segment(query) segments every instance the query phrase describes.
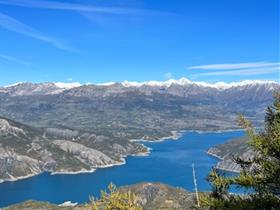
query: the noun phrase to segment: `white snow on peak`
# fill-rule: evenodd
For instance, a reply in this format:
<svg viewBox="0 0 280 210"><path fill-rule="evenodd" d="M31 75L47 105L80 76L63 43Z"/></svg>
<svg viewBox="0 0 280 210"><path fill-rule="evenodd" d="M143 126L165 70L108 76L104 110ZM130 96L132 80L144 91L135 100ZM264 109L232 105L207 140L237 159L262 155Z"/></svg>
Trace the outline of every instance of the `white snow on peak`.
<svg viewBox="0 0 280 210"><path fill-rule="evenodd" d="M280 84L274 81L256 80L244 80L246 81L228 83L222 82L213 83L199 82L191 81L184 77L182 78L178 80L172 79L168 79L170 80L160 82L160 81L137 82L133 82L125 81L121 83L123 86L128 87L133 87L150 86L169 87L172 85L179 85L183 86L190 85L198 85L198 86L214 88L219 89L228 89L233 87L246 86L250 85L267 84Z"/></svg>
<svg viewBox="0 0 280 210"><path fill-rule="evenodd" d="M16 83L4 86L4 88L7 88L16 86L22 84L26 83L24 82L18 82Z"/></svg>
<svg viewBox="0 0 280 210"><path fill-rule="evenodd" d="M116 82L107 82L105 83L99 83L96 85L101 86L110 86L116 84Z"/></svg>
<svg viewBox="0 0 280 210"><path fill-rule="evenodd" d="M133 82L125 81L121 83L123 86L128 87L133 87L150 86L170 87L172 85L184 85L191 84L191 81L185 78L182 78L178 80L172 79L170 79L166 81L156 81L138 82Z"/></svg>
<svg viewBox="0 0 280 210"><path fill-rule="evenodd" d="M66 83L61 82L47 83L49 82L43 83L34 83L22 82L18 82L16 83L4 86L4 88L14 87L19 85L26 84L36 84L44 86L48 85L52 85L53 84L57 87L63 89L70 89L75 87L79 87L83 85L78 82Z"/></svg>
<svg viewBox="0 0 280 210"><path fill-rule="evenodd" d="M279 86L279 83L275 81L263 80L246 80L244 81L227 83L223 82L211 83L196 81L192 81L184 77L177 80L173 79L171 79L164 81L153 81L137 82L133 82L125 81L121 83L120 84L124 86L125 87L140 87L144 86L159 87L163 87L168 88L174 85L186 86L189 85L196 85L202 87L206 87L224 90L227 89L235 87L251 86L258 85L263 85L278 84ZM53 84L59 88L62 89L69 89L79 87L85 85L90 85L91 83L82 84L78 82L65 83L61 82L55 82L53 83L40 83L43 84ZM114 82L109 82L105 83L101 83L95 85L104 86L110 86L118 83ZM3 88L6 88L16 86L22 84L24 84L24 82L19 82L14 84L8 85Z"/></svg>
<svg viewBox="0 0 280 210"><path fill-rule="evenodd" d="M60 82L55 82L54 84L58 87L64 89L69 89L82 86L79 82L66 83Z"/></svg>
<svg viewBox="0 0 280 210"><path fill-rule="evenodd" d="M280 84L274 81L262 80L243 80L245 81L235 82L228 83L222 82L213 83L197 82L193 82L196 84L201 86L210 87L218 89L227 89L237 87L251 86L260 85L276 84Z"/></svg>

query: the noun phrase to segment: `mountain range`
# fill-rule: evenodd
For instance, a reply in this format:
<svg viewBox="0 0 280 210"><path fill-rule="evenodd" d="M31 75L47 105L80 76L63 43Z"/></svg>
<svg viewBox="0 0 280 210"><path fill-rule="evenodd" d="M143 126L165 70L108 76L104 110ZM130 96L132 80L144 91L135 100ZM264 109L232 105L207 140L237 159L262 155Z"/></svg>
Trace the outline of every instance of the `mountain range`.
<svg viewBox="0 0 280 210"><path fill-rule="evenodd" d="M208 130L236 128L235 124L236 114L243 114L250 118L257 123L263 119L264 109L272 100L272 93L280 88L279 83L268 81L249 81L227 84L223 83L211 84L199 82L192 82L183 78L179 80L169 80L165 82L151 82L137 83L133 82L113 83L94 85L87 85L55 83L21 83L6 87L0 88L0 115L20 122L43 127L56 126L63 126L101 133L110 132L118 136L128 136L128 138L141 138L145 135L154 138L154 134L160 133L160 136L166 136L171 130L194 129Z"/></svg>
<svg viewBox="0 0 280 210"><path fill-rule="evenodd" d="M274 91L280 90L279 83L268 81L249 81L228 84L224 83L210 84L199 82L192 82L183 78L179 80L169 80L165 82L146 82L142 83L132 82L81 85L77 83L64 84L60 83L21 83L0 88L0 156L0 177L2 181L14 180L34 175L47 171L55 173L72 173L92 171L97 168L110 166L124 163L124 158L128 155L142 155L148 153L148 149L142 145L130 140L159 140L165 137L174 136L174 131L189 130L199 130L206 131L235 129L239 128L236 123L237 114L243 114L254 122L256 126L261 126L266 107L271 104Z"/></svg>

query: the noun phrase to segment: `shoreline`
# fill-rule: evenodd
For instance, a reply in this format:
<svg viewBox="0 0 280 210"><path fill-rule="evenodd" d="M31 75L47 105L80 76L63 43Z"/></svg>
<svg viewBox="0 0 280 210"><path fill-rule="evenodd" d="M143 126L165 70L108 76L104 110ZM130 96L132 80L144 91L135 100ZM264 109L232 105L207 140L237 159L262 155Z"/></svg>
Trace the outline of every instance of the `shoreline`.
<svg viewBox="0 0 280 210"><path fill-rule="evenodd" d="M240 171L238 170L231 170L219 167L215 166L216 169L226 172L236 173L240 173Z"/></svg>
<svg viewBox="0 0 280 210"><path fill-rule="evenodd" d="M153 140L137 139L132 139L128 141L133 142L139 143L140 142L146 143L144 142L151 143L158 143L162 142L166 140L178 140L181 136L182 138L182 134L185 132L182 130L180 131L171 131L171 133L172 135L165 137L159 138L161 139Z"/></svg>
<svg viewBox="0 0 280 210"><path fill-rule="evenodd" d="M209 152L209 150L205 153L208 155L216 158L221 161L224 160L222 157L211 152Z"/></svg>
<svg viewBox="0 0 280 210"><path fill-rule="evenodd" d="M7 182L14 182L20 180L26 179L42 174L40 173L33 173L35 174L31 174L23 176L17 177L15 179L15 177L8 179L0 179L0 184Z"/></svg>
<svg viewBox="0 0 280 210"><path fill-rule="evenodd" d="M184 133L189 132L195 132L200 134L211 133L218 133L229 132L242 131L246 131L243 129L237 128L239 129L235 129L213 130L203 130L195 129L187 130L189 129L183 130L177 130L171 131L172 135L171 136L163 137L159 139L155 140L146 140L142 138L138 139L132 139L128 141L132 142L138 142L157 143L162 142L166 140L178 140Z"/></svg>
<svg viewBox="0 0 280 210"><path fill-rule="evenodd" d="M181 130L184 132L196 132L200 134L211 133L217 133L230 132L241 131L245 131L245 129L240 129L241 128L237 129L233 129L217 130Z"/></svg>
<svg viewBox="0 0 280 210"><path fill-rule="evenodd" d="M80 174L93 173L98 169L110 168L112 167L124 165L126 164L126 159L128 156L141 157L149 156L149 153L150 155L152 149L143 145L144 146L147 148L147 152L140 152L135 154L125 155L121 157L119 162L114 163L96 167L89 170L71 171L42 171L41 173L33 174L28 175L5 180L1 179L0 180L0 184L7 182L14 182L30 178L35 176L40 175L44 173L48 173L52 176L53 175L76 175Z"/></svg>
<svg viewBox="0 0 280 210"><path fill-rule="evenodd" d="M149 156L151 153L152 149L142 144L149 151L145 152L140 152L135 154L131 154L122 156L119 163L105 165L96 167L89 170L71 171L42 171L41 173L33 174L28 175L5 180L1 179L0 180L0 184L2 183L9 182L13 182L21 180L26 179L45 173L50 173L50 175L75 175L87 173L94 173L97 169L108 168L116 166L120 166L126 164L126 158L129 156L138 157L142 157ZM172 136L163 137L157 140L134 139L128 140L131 142L142 143L140 142L146 143L144 142L151 143L158 143L162 142L166 140L177 140L181 137L182 137L183 133L187 132L208 133L220 133L224 132L241 131L245 129L227 129L225 130L218 130L214 131L208 130L185 130L171 131ZM207 154L215 157L215 155L213 154L208 154L207 152ZM218 157L215 158L218 158L222 160L222 159ZM228 171L231 172L235 172L233 171Z"/></svg>
<svg viewBox="0 0 280 210"><path fill-rule="evenodd" d="M50 175L73 175L87 173L92 173L97 169L91 169L89 170L73 171L63 171L51 172Z"/></svg>
<svg viewBox="0 0 280 210"><path fill-rule="evenodd" d="M225 159L221 157L220 156L215 154L208 151L207 150L206 154L213 157L218 159L218 162L214 165L214 169L215 168L222 171L236 173L240 173L240 170L232 170L224 168L218 166L218 163L223 161Z"/></svg>

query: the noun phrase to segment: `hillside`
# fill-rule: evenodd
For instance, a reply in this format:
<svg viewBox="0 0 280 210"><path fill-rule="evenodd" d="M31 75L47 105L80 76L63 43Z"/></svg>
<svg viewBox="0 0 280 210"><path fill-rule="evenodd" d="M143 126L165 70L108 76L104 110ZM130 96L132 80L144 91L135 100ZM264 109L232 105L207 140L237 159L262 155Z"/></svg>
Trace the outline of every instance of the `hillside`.
<svg viewBox="0 0 280 210"><path fill-rule="evenodd" d="M178 209L194 209L193 206L195 205L194 194L186 191L182 189L178 188L171 187L167 185L156 183L142 183L134 185L125 187L119 190L126 191L130 190L137 196L139 204L143 207L144 210L165 209L173 210ZM87 210L90 208L86 205L80 205L73 207L62 207L57 205L41 202L32 201L28 201L23 203L14 205L3 209L4 210L65 210Z"/></svg>
<svg viewBox="0 0 280 210"><path fill-rule="evenodd" d="M142 155L148 152L147 148L140 144L121 139L112 139L103 135L97 135L93 133L83 132L77 130L62 128L36 128L19 123L13 121L5 118L0 118L0 181L12 181L46 172L59 173L73 173L94 171L97 168L109 167L115 165L123 164L127 155Z"/></svg>

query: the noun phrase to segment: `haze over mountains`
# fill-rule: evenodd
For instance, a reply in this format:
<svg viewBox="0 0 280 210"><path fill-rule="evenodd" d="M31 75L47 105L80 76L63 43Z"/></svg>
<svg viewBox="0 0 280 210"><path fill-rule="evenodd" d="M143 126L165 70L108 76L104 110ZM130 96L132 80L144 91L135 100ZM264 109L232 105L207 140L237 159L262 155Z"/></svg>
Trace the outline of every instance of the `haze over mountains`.
<svg viewBox="0 0 280 210"><path fill-rule="evenodd" d="M147 149L140 144L129 141L135 139L156 140L173 135L172 131L189 130L201 130L205 131L233 129L238 128L236 121L237 114L243 114L253 121L256 125L261 126L266 107L272 102L273 92L280 89L279 83L268 81L250 81L228 84L222 83L212 84L193 82L183 78L179 80L171 80L164 82L148 82L142 83L128 82L93 85L87 85L55 83L21 83L14 85L0 88L0 140L1 155L0 160L0 180L12 180L41 173L45 171L56 172L68 172L89 171L97 168L120 164L125 156L147 153Z"/></svg>

